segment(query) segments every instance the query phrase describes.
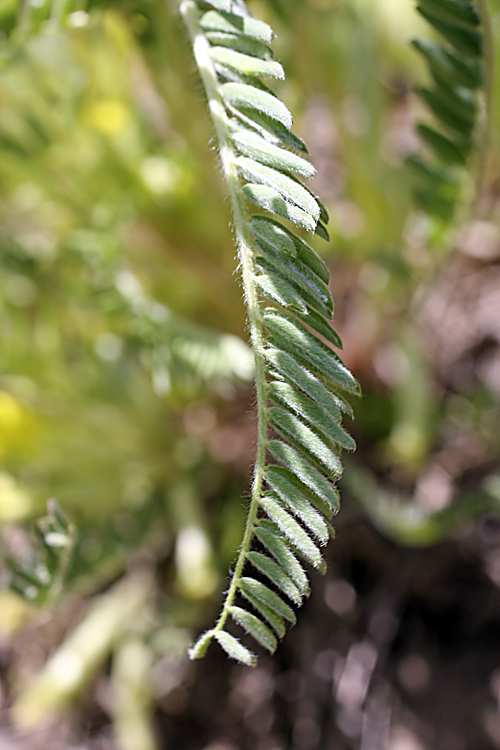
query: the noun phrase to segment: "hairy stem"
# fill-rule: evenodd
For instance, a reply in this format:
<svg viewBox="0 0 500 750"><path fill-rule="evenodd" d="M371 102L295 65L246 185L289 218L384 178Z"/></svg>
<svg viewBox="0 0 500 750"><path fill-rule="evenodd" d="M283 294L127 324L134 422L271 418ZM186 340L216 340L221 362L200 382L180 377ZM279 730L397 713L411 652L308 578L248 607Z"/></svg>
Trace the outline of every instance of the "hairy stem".
<svg viewBox="0 0 500 750"><path fill-rule="evenodd" d="M487 159L489 151L491 138L491 126L493 102L495 66L494 39L490 13L488 9L487 0L477 0L477 6L480 17L484 43L484 55L485 59L484 72L484 107L483 120L479 137L479 150L477 164L477 173L473 216L477 213L478 204L485 186Z"/></svg>
<svg viewBox="0 0 500 750"><path fill-rule="evenodd" d="M253 240L244 205L239 178L235 162L235 154L230 135L231 131L224 105L219 92L217 76L210 55L210 48L199 24L199 11L193 0L184 0L181 4L180 9L192 41L195 59L207 94L209 110L216 130L223 173L229 190L244 293L247 307L251 340L255 361L255 381L257 401L258 425L257 450L252 489L251 502L244 535L232 579L220 617L212 633L222 630L235 596L255 525L264 476L266 447L267 441L266 426L267 418L265 368L263 353L263 337L262 318L258 302L257 289L254 279Z"/></svg>

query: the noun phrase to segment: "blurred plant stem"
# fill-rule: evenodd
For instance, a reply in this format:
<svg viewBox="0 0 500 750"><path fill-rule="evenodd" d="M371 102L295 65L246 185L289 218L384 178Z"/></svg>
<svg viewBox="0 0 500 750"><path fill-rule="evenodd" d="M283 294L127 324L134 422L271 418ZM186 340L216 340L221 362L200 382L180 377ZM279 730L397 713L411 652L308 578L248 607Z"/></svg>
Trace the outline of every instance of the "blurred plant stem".
<svg viewBox="0 0 500 750"><path fill-rule="evenodd" d="M119 750L160 750L154 735L151 716L152 706L152 700L150 678L153 661L152 655L150 650L138 636L129 636L118 646L113 660L112 683L114 726L116 740Z"/></svg>
<svg viewBox="0 0 500 750"><path fill-rule="evenodd" d="M140 617L146 603L152 592L152 576L150 570L142 570L130 574L113 587L109 592L97 598L84 619L66 639L37 676L31 679L16 701L12 713L14 722L20 729L30 730L66 707L84 687L130 626Z"/></svg>
<svg viewBox="0 0 500 750"><path fill-rule="evenodd" d="M352 461L346 462L346 469L342 482L345 489L353 496L369 519L380 532L398 544L414 547L429 546L440 542L448 535L468 522L488 513L492 513L500 516L500 494L498 490L498 479L493 487L493 477L486 478L483 487L473 492L465 492L456 497L451 505L442 510L433 512L408 498L396 494L393 490L384 488L370 471Z"/></svg>

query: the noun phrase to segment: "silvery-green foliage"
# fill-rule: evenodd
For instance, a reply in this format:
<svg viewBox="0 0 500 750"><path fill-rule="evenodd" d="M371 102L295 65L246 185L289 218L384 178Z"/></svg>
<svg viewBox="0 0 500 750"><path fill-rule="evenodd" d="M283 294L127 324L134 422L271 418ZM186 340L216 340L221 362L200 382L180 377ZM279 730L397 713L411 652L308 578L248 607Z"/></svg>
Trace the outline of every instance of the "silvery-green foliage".
<svg viewBox="0 0 500 750"><path fill-rule="evenodd" d="M316 171L307 159L306 145L291 132L292 114L262 79L285 77L271 50L272 31L266 24L252 17L243 2L232 0L203 1L185 0L180 7L192 39L195 57L205 88L218 140L222 167L231 199L237 243L255 361L258 420L258 440L252 492L245 533L220 618L214 628L202 635L191 651L192 658L200 658L214 638L231 658L253 666L257 657L226 629L230 619L272 653L287 624L296 622L294 610L310 592L304 562L322 572L326 569L321 550L333 532L330 521L340 505L335 483L341 474L340 449L354 450L354 442L341 425L342 414L351 410L345 395L358 393L358 384L330 346L341 347L340 339L329 323L333 313L327 267L313 249L279 219L327 239L328 214L320 201L299 178L310 178ZM261 213L250 217L250 208L257 207Z"/></svg>

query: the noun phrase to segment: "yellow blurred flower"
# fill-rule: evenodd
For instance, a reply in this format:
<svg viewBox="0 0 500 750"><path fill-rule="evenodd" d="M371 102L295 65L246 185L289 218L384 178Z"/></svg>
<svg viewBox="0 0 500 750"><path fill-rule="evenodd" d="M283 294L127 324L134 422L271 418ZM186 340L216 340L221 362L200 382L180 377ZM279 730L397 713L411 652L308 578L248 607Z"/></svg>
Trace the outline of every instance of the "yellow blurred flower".
<svg viewBox="0 0 500 750"><path fill-rule="evenodd" d="M33 415L18 401L9 393L5 391L0 391L0 458L7 454L22 452L34 442L36 424Z"/></svg>
<svg viewBox="0 0 500 750"><path fill-rule="evenodd" d="M120 100L107 98L95 101L89 104L84 115L84 121L88 126L109 136L113 136L122 132L127 126L130 120L130 115L128 109Z"/></svg>
<svg viewBox="0 0 500 750"><path fill-rule="evenodd" d="M0 523L15 522L21 521L31 515L33 508L33 504L28 494L19 486L14 478L9 474L5 472L0 472Z"/></svg>

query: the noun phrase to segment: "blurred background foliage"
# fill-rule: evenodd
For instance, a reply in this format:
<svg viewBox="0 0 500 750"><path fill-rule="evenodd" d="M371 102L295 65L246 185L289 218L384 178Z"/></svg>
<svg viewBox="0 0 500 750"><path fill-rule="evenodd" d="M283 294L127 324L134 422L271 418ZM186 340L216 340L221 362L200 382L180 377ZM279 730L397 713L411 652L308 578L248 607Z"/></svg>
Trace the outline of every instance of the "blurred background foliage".
<svg viewBox="0 0 500 750"><path fill-rule="evenodd" d="M155 668L167 659L174 674L190 637L211 616L241 536L255 427L252 411L252 360L245 342L245 313L237 281L228 206L211 143L212 134L185 34L173 0L155 1L0 0L0 517L4 565L0 625L6 645L30 632L39 644L36 656L18 654L5 672L7 690L19 695L13 716L24 731L73 699L112 652L110 683L115 699L103 705L116 722L116 746L123 750L160 748L151 724ZM248 5L277 32L274 48L288 75L279 92L295 116L295 130L306 140L318 172L312 184L331 212L331 245L315 247L330 264L337 328L343 340L345 358L364 390L352 428L360 449L346 466L343 507L356 500L370 523L396 544L429 545L481 514L500 508L500 306L499 157L494 148L490 156L487 187L475 219L451 228L413 209L404 159L420 148L413 127L423 111L411 88L428 75L407 40L429 33L409 0L255 0ZM65 588L49 624L33 604L44 604L59 563L40 557L40 542L44 550L72 548L64 563ZM66 519L44 521L34 537L31 522L43 515L50 499L56 499ZM65 630L76 626L59 648Z"/></svg>

